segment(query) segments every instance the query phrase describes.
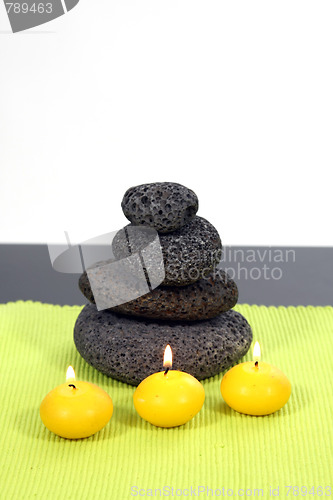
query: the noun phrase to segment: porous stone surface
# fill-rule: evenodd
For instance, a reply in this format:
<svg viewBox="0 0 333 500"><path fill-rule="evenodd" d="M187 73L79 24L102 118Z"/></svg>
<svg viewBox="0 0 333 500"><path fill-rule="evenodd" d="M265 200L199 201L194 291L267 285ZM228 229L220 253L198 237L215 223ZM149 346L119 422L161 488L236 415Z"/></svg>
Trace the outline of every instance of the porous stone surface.
<svg viewBox="0 0 333 500"><path fill-rule="evenodd" d="M208 275L212 269L221 259L222 245L221 240L217 231L214 226L202 217L196 216L193 220L181 228L171 233L164 234L160 234L159 238L163 256L162 266L164 264L165 277L161 285L168 286L184 286L192 283ZM130 245L127 231L133 226L129 225L117 232L112 242L112 249L114 254L117 259L122 259L130 256L142 250L148 246L151 241L151 237L145 235L145 232L139 232L138 236L131 238ZM160 274L161 270L157 264L157 260L153 254L150 263L149 255L145 261L148 272ZM135 268L132 273L136 273Z"/></svg>
<svg viewBox="0 0 333 500"><path fill-rule="evenodd" d="M133 225L143 225L152 227L161 233L167 233L179 229L193 219L198 209L198 198L194 192L181 184L169 182L158 182L156 183L144 184L130 188L126 191L121 204L124 214Z"/></svg>
<svg viewBox="0 0 333 500"><path fill-rule="evenodd" d="M140 316L150 318L174 320L192 320L209 319L229 310L236 305L238 298L238 291L236 283L221 269L217 269L205 279L202 279L190 285L182 287L168 286L170 287L159 287L150 292L131 301L111 308L110 311L133 316ZM79 280L79 287L84 296L92 303L96 303L95 302L86 271L81 276Z"/></svg>
<svg viewBox="0 0 333 500"><path fill-rule="evenodd" d="M74 341L78 351L85 360L96 369L113 378L132 385L137 385L145 378L151 374L162 370L164 349L169 343L173 352L173 368L187 372L200 380L213 376L228 368L245 355L249 348L252 340L252 334L251 327L243 316L233 310L229 311L209 320L198 321L189 323L185 322L173 322L143 319L139 318L135 319L119 315L107 310L99 312L94 305L90 304L84 307L77 319L74 329Z"/></svg>

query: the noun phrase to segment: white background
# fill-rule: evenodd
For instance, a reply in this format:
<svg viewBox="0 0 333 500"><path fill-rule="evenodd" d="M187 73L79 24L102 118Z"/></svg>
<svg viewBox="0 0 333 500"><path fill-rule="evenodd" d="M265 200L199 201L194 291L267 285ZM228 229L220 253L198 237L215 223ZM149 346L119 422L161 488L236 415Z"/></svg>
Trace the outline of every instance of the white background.
<svg viewBox="0 0 333 500"><path fill-rule="evenodd" d="M215 224L225 244L266 245L333 245L332 217L333 115L333 1L171 0L82 0L72 11L56 20L28 32L11 34L4 6L0 7L0 242L61 242L67 229L73 242L117 229L127 223L119 205L127 187L147 182L170 181L185 184L197 193L200 203L199 214Z"/></svg>

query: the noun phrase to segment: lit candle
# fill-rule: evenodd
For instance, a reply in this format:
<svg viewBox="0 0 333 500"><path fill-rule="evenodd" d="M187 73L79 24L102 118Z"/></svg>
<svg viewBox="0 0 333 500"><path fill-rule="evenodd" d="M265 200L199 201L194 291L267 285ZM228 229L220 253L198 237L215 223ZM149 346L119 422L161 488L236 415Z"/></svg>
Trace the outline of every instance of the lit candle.
<svg viewBox="0 0 333 500"><path fill-rule="evenodd" d="M40 408L40 416L44 424L49 430L62 437L72 439L84 438L94 434L105 426L111 418L113 411L113 406L111 398L106 392L96 385L91 383L75 380L75 372L70 365L66 375L66 383L60 385L48 393L42 402Z"/></svg>
<svg viewBox="0 0 333 500"><path fill-rule="evenodd" d="M141 417L145 420L156 426L169 428L182 425L189 421L199 412L203 405L205 397L204 389L201 383L190 374L176 370L171 370L172 364L172 352L169 344L165 349L163 366L166 370L150 375L139 384L133 396L134 404L136 410Z"/></svg>
<svg viewBox="0 0 333 500"><path fill-rule="evenodd" d="M267 363L260 361L260 346L256 341L253 352L254 362L247 362L236 365L225 374L222 380L220 389L222 396L227 404L232 408L238 412L250 415L268 415L282 408L287 402L291 393L291 385L288 379L281 370Z"/></svg>

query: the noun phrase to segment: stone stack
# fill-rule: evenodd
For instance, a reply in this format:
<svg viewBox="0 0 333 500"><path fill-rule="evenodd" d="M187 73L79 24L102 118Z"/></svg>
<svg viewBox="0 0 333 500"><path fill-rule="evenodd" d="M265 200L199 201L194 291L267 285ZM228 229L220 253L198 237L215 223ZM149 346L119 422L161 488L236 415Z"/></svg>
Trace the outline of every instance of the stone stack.
<svg viewBox="0 0 333 500"><path fill-rule="evenodd" d="M83 273L79 280L80 290L91 303L84 307L77 320L74 330L74 341L79 352L88 363L108 376L136 386L150 374L162 370L163 353L166 345L170 343L173 353L173 368L188 372L200 380L218 374L239 360L249 349L252 339L252 331L245 318L232 309L237 302L238 294L236 283L217 266L221 258L222 244L217 230L205 219L196 215L198 208L198 198L193 191L179 184L166 182L139 185L126 191L122 203L123 212L131 223L115 235L111 246L117 262L139 251L150 242L141 236L129 244L128 234L132 228L149 227L157 231L163 260L162 264L164 279L158 287L132 300L101 311L97 310L87 273ZM102 269L105 261L95 264ZM103 283L106 290L109 284Z"/></svg>

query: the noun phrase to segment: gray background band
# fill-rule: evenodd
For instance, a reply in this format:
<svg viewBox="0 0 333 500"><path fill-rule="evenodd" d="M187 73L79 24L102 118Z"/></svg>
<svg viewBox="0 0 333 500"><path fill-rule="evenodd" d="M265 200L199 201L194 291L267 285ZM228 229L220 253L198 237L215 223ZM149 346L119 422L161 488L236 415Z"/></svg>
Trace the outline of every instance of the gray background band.
<svg viewBox="0 0 333 500"><path fill-rule="evenodd" d="M258 280L246 279L245 271L241 271L240 278L236 279L239 289L239 302L253 304L276 305L332 305L333 295L333 247L295 247L295 262L287 262L273 265L281 268L283 275L280 280ZM1 278L0 293L0 303L19 300L32 300L58 304L80 305L87 303L78 288L78 275L67 274L56 272L51 265L47 245L22 245L2 244L0 248L0 273ZM238 249L260 251L262 255L265 250L273 250L278 247L228 247L233 253ZM250 272L254 266L263 266L265 262L256 263L243 262L239 263ZM229 267L228 259L223 267ZM268 266L272 267L273 263L267 262ZM231 262L230 266L235 266L235 262Z"/></svg>

